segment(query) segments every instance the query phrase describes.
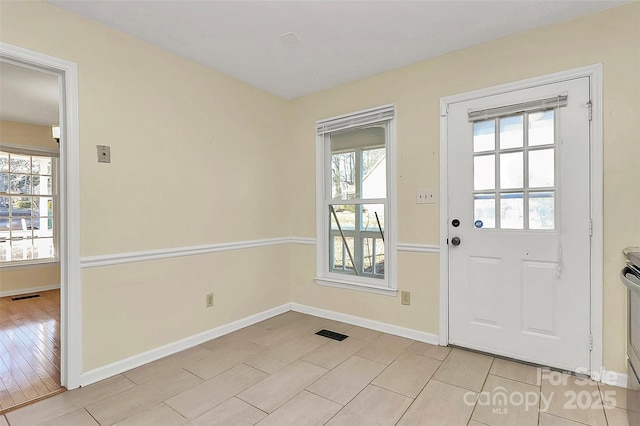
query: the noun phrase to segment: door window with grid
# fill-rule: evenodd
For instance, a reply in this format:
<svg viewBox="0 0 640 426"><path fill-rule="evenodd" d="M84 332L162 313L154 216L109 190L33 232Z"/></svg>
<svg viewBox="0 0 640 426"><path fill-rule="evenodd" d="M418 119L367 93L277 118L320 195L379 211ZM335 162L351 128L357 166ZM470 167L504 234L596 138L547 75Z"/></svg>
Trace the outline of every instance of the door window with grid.
<svg viewBox="0 0 640 426"><path fill-rule="evenodd" d="M56 158L44 154L34 155L13 153L0 150L0 266L35 263L46 261L55 261L57 257L56 248L56 223L55 186Z"/></svg>
<svg viewBox="0 0 640 426"><path fill-rule="evenodd" d="M474 214L474 228L490 229L555 230L556 181L555 183L556 165L555 110L551 109L546 110L527 112L480 121L473 122Z"/></svg>

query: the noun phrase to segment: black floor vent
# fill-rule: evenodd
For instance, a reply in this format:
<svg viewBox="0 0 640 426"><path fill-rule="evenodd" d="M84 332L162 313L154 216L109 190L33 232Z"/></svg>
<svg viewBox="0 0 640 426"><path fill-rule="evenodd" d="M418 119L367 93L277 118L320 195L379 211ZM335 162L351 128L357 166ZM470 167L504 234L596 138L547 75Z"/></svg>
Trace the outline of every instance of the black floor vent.
<svg viewBox="0 0 640 426"><path fill-rule="evenodd" d="M334 340L341 341L347 338L349 336L335 332L328 330L324 329L314 334L329 338Z"/></svg>
<svg viewBox="0 0 640 426"><path fill-rule="evenodd" d="M40 295L38 294L31 294L33 295L20 296L11 298L12 301L15 301L27 299L36 298L40 297Z"/></svg>

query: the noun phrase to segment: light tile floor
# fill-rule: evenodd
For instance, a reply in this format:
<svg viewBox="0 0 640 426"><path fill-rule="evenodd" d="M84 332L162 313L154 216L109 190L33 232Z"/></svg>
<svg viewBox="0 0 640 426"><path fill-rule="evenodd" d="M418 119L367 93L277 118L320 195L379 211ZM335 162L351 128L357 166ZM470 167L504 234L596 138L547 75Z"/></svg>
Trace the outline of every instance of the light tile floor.
<svg viewBox="0 0 640 426"><path fill-rule="evenodd" d="M350 325L294 312L288 312L244 329L83 388L61 394L0 416L0 426L43 425L85 426L106 425L261 425L295 426L308 425L513 425L517 426L640 425L640 413L628 411L628 391L587 380L463 350L435 346ZM322 327L351 336L342 342L314 335Z"/></svg>

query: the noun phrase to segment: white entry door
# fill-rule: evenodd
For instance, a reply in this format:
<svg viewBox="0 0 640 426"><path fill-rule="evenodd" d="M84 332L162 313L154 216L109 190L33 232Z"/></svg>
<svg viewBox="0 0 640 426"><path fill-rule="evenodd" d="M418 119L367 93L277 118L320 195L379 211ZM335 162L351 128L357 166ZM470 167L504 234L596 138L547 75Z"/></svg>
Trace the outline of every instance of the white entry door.
<svg viewBox="0 0 640 426"><path fill-rule="evenodd" d="M448 178L449 294L449 343L523 360L570 370L590 369L590 139L590 107L589 76L457 103L449 104L447 126Z"/></svg>

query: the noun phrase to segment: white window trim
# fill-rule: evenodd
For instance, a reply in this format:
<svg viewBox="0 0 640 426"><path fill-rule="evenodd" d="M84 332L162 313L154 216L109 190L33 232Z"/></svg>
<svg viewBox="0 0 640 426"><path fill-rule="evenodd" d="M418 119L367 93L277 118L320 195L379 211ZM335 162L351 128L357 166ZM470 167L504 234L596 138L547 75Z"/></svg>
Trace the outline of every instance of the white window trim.
<svg viewBox="0 0 640 426"><path fill-rule="evenodd" d="M392 296L397 296L397 210L396 151L395 104L391 104L326 119L316 122L316 274L315 281L320 285L361 291ZM376 122L386 122L386 156L388 217L385 217L385 279L352 276L329 272L329 245L328 236L329 218L325 211L325 187L329 170L326 162L325 133L320 130L325 124L332 122L354 122L353 128L360 127L365 123L359 118L368 117L366 124L372 124ZM393 111L392 116L377 120L373 117L380 112L387 112Z"/></svg>
<svg viewBox="0 0 640 426"><path fill-rule="evenodd" d="M41 156L47 156L52 157L59 158L59 150L41 147L35 147L20 145L10 144L4 143L0 141L0 150L14 154L20 155Z"/></svg>
<svg viewBox="0 0 640 426"><path fill-rule="evenodd" d="M0 270L4 271L9 270L16 270L37 268L59 266L61 261L58 259L48 258L46 259L36 259L32 260L16 261L8 262L4 265L0 265Z"/></svg>

